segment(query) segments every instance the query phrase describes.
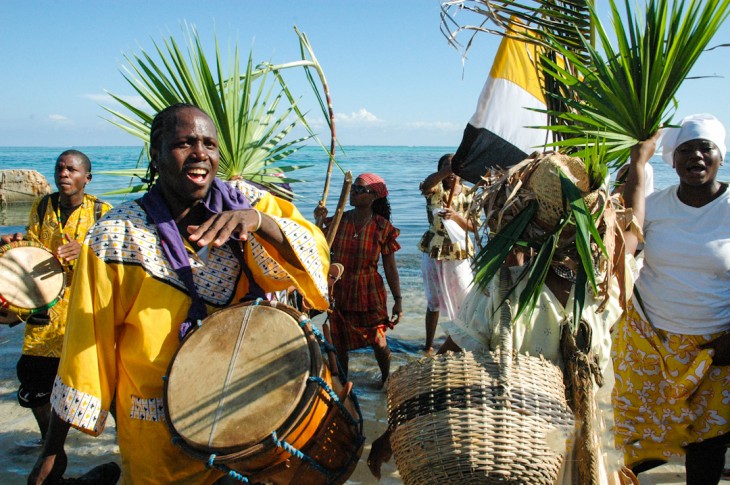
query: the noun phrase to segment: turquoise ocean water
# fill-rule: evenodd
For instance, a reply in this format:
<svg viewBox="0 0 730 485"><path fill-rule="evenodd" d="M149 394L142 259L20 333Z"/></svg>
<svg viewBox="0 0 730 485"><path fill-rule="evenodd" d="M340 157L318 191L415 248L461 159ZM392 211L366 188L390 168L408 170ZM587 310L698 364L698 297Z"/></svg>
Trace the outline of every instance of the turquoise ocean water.
<svg viewBox="0 0 730 485"><path fill-rule="evenodd" d="M388 333L390 345L393 350L392 370L413 359L420 357L424 336L425 301L420 271L420 256L415 246L427 227L424 199L418 189L419 182L436 169L437 160L444 153L454 151L455 147L351 147L337 153L337 157L343 169L352 171L354 176L363 172L375 172L385 179L389 189L394 225L401 230L399 241L403 249L396 254L404 300L404 319L394 330ZM15 365L22 346L22 326L10 328L0 324L0 411L9 417L2 423L7 427L0 434L0 447L11 452L10 460L0 460L0 483L25 483L25 477L35 461L36 452L24 452L12 446L17 441L38 437L32 417L17 405L15 394L17 388ZM385 394L374 386L380 376L371 351L353 352L350 363L352 379L362 407L367 440L365 452L349 483L375 483L364 463L371 441L387 427ZM101 172L135 167L140 153L140 147L74 147L86 153L92 159L94 178L87 190L117 205L126 199L122 196L107 196L103 193L127 186L130 179L108 175ZM320 148L306 147L288 159L290 164L312 165L291 175L303 181L292 184L296 197L295 202L305 216L310 217L321 196L328 158ZM114 459L116 448L113 433L106 432L96 440L74 432L69 437L69 476L77 476L94 465ZM0 149L0 169L31 168L39 171L53 184L52 176L55 160L64 147L5 147ZM29 205L0 209L0 233L22 231L27 220ZM676 174L659 157L652 159L657 190L676 183ZM327 205L332 213L339 197L344 174L335 167ZM402 483L392 462L384 467L382 483L391 484ZM730 168L723 165L719 179L730 180ZM445 336L439 331L437 335L437 345Z"/></svg>
<svg viewBox="0 0 730 485"><path fill-rule="evenodd" d="M337 158L343 170L351 170L354 176L363 172L375 172L386 180L390 193L389 197L393 211L393 224L401 230L400 242L403 247L399 255L412 255L416 253L415 245L427 226L424 201L418 190L419 183L436 168L437 159L446 152L453 151L454 147L401 147L359 146L337 151ZM130 179L101 173L107 170L135 168L140 152L140 147L74 147L88 154L93 164L94 178L87 190L91 193L101 196L113 204L117 204L125 200L125 196L109 196L104 193L127 186ZM313 210L321 196L327 167L327 157L321 149L316 147L305 147L287 160L289 164L310 166L292 173L291 177L303 180L293 184L297 205L305 216L311 216ZM32 168L46 176L51 184L55 157L66 148L56 147L3 147L0 151L0 169ZM0 228L7 229L22 229L28 214L24 206L0 211ZM655 187L660 189L676 182L676 174L658 156L651 160L655 171ZM333 173L327 207L332 211L337 201L343 178L343 172L335 166ZM730 180L730 168L722 166L720 179Z"/></svg>
<svg viewBox="0 0 730 485"><path fill-rule="evenodd" d="M455 147L401 147L357 146L338 151L337 158L343 170L351 170L354 176L363 172L373 172L382 176L388 185L394 225L401 230L400 243L403 249L397 254L404 285L420 285L420 255L415 246L427 227L424 199L420 195L418 188L420 181L435 170L438 158L445 153L454 151ZM103 193L127 186L130 179L106 174L100 172L135 167L140 153L140 147L75 147L88 154L92 161L94 177L88 188L89 192L103 197L114 205L124 201L124 196L104 196ZM319 147L305 147L288 159L288 164L309 166L290 175L303 181L293 184L297 206L306 217L311 217L314 208L321 197L326 173L327 157ZM33 168L46 176L51 184L55 157L66 148L54 147L5 147L0 150L0 169ZM22 230L27 218L27 207L18 207L0 211L0 231ZM660 189L676 182L676 176L672 169L656 156L652 161L655 173L655 187ZM332 212L337 202L343 179L343 172L334 167L327 207ZM720 179L730 180L730 168L722 166Z"/></svg>

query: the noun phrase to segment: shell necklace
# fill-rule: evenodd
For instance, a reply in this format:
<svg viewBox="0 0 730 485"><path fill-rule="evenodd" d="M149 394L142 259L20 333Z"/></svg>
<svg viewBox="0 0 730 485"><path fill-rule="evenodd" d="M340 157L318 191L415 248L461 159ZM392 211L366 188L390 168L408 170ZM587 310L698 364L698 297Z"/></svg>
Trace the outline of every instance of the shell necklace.
<svg viewBox="0 0 730 485"><path fill-rule="evenodd" d="M358 229L358 224L356 222L355 215L353 212L352 216L353 230L353 239L359 239L359 236L365 226L369 223L372 218L372 212L365 220L362 224L361 223L359 228Z"/></svg>

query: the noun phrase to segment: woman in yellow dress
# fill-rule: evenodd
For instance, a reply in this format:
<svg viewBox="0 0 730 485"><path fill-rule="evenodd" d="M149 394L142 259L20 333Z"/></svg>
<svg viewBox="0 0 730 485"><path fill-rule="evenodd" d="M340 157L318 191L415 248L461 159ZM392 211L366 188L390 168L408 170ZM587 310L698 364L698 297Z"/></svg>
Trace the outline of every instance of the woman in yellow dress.
<svg viewBox="0 0 730 485"><path fill-rule="evenodd" d="M623 193L627 207L631 208L644 237L644 262L626 315L617 326L614 341L614 364L616 380L613 397L616 443L624 453L626 463L636 474L684 454L688 484L718 484L724 465L726 448L730 440L730 366L730 234L730 194L727 183L716 180L725 155L725 127L712 115L693 115L682 120L680 127L664 130L662 141L664 159L673 166L679 178L679 183L644 198L645 166L655 150L657 135L637 145L632 151L630 166ZM633 255L639 241L634 233L626 233L626 251Z"/></svg>

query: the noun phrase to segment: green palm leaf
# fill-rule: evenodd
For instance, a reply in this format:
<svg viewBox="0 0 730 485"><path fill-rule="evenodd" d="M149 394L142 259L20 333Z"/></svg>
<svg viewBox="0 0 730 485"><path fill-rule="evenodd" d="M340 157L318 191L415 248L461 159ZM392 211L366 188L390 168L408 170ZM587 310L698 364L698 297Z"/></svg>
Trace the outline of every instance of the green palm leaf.
<svg viewBox="0 0 730 485"><path fill-rule="evenodd" d="M286 160L300 149L307 140L313 139L324 148L323 144L312 130L284 78L283 71L294 68L305 68L308 81L321 107L322 98L309 70L314 68L323 82L324 76L305 35L295 29L300 42L302 60L278 66L270 63L254 64L252 52L245 63L241 65L237 46L229 57L226 67L217 39L215 39L215 59L207 59L200 37L194 27L184 29L184 42L182 46L171 36L161 43L155 42L152 55L143 50L138 54L125 56L124 77L146 104L147 108L139 108L126 101L120 95L110 94L125 110L103 107L112 116L108 121L147 143L151 123L155 113L172 104L184 102L198 106L210 115L218 130L220 158L218 176L226 180L240 177L255 181L276 191L281 182L297 181L295 178L281 178L273 175L298 170L307 166L287 164ZM299 125L304 127L306 135L295 138L290 137L292 132ZM326 120L331 123L327 111L322 109Z"/></svg>
<svg viewBox="0 0 730 485"><path fill-rule="evenodd" d="M604 163L610 166L622 165L628 158L631 146L649 137L663 125L670 123L676 106L675 95L709 42L730 13L730 0L695 0L671 2L667 0L648 0L643 21L633 10L628 0L624 1L624 12L620 10L614 0L609 0L612 24L614 28L613 36L609 34L593 8L590 12L601 49L593 48L588 38L580 34L586 56L577 55L562 44L560 38L549 33L544 34L546 45L566 59L567 65L558 63L543 55L543 68L571 96L565 96L560 90L547 94L566 105L570 109L562 112L547 110L549 114L562 120L560 127L546 127L560 133L562 139L551 145L566 148L578 156L583 156L593 143L603 143L606 148Z"/></svg>
<svg viewBox="0 0 730 485"><path fill-rule="evenodd" d="M574 285L573 317L571 329L573 333L577 332L582 314L583 309L585 305L587 278L587 274L583 265L580 265L577 270L576 275L576 281Z"/></svg>
<svg viewBox="0 0 730 485"><path fill-rule="evenodd" d="M533 199L518 216L513 219L491 238L489 242L476 256L473 262L474 274L475 272L474 281L480 288L485 288L498 271L507 256L519 239L527 225L537 210L537 203Z"/></svg>
<svg viewBox="0 0 730 485"><path fill-rule="evenodd" d="M573 182L559 170L562 192L564 197L570 208L570 213L576 228L576 245L580 261L593 290L597 295L598 291L595 276L591 246L591 237L605 255L607 253L605 247L597 230L595 222L583 199L583 195Z"/></svg>
<svg viewBox="0 0 730 485"><path fill-rule="evenodd" d="M523 313L527 312L528 321L531 317L543 288L551 263L563 225L561 225L557 231L549 235L544 243L540 246L536 256L531 259L525 271L527 272L527 282L518 298L518 310L516 314L513 318L517 320Z"/></svg>

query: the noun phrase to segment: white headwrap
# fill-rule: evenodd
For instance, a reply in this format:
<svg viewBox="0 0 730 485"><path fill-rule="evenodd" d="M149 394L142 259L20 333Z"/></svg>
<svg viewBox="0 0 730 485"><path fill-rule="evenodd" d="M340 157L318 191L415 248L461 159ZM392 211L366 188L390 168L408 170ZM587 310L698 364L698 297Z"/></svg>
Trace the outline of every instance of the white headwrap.
<svg viewBox="0 0 730 485"><path fill-rule="evenodd" d="M688 141L696 139L705 139L714 143L717 147L721 154L721 159L725 159L726 149L725 141L726 131L723 125L717 118L710 114L703 113L688 116L681 120L679 128L667 128L663 129L660 144L662 148L662 156L665 162L673 167L673 159L674 151L682 144Z"/></svg>

